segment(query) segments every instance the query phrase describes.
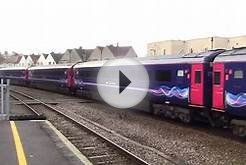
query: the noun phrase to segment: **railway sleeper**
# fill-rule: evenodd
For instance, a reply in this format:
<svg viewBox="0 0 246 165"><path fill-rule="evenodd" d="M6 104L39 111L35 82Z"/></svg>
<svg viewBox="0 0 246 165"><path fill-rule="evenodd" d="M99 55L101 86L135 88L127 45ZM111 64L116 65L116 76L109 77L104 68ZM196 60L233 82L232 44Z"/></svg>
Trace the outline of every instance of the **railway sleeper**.
<svg viewBox="0 0 246 165"><path fill-rule="evenodd" d="M110 149L106 148L108 149L103 148L105 149L96 148L96 147L93 149L87 149L83 150L82 148L83 152L84 152L88 155L94 157L92 156L96 156L99 155L103 153L104 154L110 155L114 155L115 153L115 151L110 151Z"/></svg>
<svg viewBox="0 0 246 165"><path fill-rule="evenodd" d="M92 164L120 164L125 163L130 161L126 158L122 156L117 155L119 156L114 156L105 158L101 157L103 158L97 158L91 159L89 157L89 161L90 160L94 163Z"/></svg>
<svg viewBox="0 0 246 165"><path fill-rule="evenodd" d="M99 155L89 156L89 159L104 159L102 160L109 159L113 159L114 157L118 157L118 154L100 154L102 155L97 154Z"/></svg>
<svg viewBox="0 0 246 165"><path fill-rule="evenodd" d="M111 164L115 164L126 165L133 164L126 159L121 158L123 159L119 160L115 160L107 161L103 160L95 163L93 164L98 165Z"/></svg>

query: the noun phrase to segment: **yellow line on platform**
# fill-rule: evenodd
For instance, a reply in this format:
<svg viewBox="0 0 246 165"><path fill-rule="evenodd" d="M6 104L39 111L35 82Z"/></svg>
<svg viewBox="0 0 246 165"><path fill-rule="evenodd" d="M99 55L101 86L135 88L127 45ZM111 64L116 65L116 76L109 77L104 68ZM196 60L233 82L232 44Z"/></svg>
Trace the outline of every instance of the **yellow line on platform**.
<svg viewBox="0 0 246 165"><path fill-rule="evenodd" d="M14 121L10 121L12 131L14 140L15 141L15 145L18 159L19 165L27 165L27 163L24 151L23 146L21 142L20 137L18 133L18 131Z"/></svg>

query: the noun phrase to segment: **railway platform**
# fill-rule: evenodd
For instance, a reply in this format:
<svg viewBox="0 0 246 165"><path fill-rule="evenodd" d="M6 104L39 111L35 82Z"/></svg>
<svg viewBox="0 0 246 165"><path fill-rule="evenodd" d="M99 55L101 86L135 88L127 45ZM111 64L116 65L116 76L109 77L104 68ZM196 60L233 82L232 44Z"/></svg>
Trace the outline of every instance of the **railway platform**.
<svg viewBox="0 0 246 165"><path fill-rule="evenodd" d="M0 121L0 164L3 165L52 165L57 164L61 165L80 164L90 164L85 157L78 152L68 141L64 140L60 133L59 136L59 131L55 130L53 126L49 122L45 121Z"/></svg>

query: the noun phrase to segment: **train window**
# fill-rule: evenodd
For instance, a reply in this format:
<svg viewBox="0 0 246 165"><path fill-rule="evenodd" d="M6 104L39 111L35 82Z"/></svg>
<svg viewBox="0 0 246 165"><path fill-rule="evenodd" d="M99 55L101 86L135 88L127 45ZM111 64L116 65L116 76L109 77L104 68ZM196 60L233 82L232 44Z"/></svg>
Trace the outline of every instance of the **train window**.
<svg viewBox="0 0 246 165"><path fill-rule="evenodd" d="M155 74L155 79L158 81L163 81L170 82L171 80L171 71L169 70L157 70Z"/></svg>
<svg viewBox="0 0 246 165"><path fill-rule="evenodd" d="M178 70L177 73L178 78L179 77L183 77L184 75L184 71L182 70Z"/></svg>
<svg viewBox="0 0 246 165"><path fill-rule="evenodd" d="M214 84L216 85L220 85L221 73L222 72L214 72Z"/></svg>
<svg viewBox="0 0 246 165"><path fill-rule="evenodd" d="M89 77L93 78L98 76L96 75L98 74L97 71L90 71L89 73Z"/></svg>
<svg viewBox="0 0 246 165"><path fill-rule="evenodd" d="M201 82L201 71L195 71L195 83L200 84Z"/></svg>
<svg viewBox="0 0 246 165"><path fill-rule="evenodd" d="M243 71L241 70L236 70L234 73L234 78L237 79L242 79L243 77Z"/></svg>

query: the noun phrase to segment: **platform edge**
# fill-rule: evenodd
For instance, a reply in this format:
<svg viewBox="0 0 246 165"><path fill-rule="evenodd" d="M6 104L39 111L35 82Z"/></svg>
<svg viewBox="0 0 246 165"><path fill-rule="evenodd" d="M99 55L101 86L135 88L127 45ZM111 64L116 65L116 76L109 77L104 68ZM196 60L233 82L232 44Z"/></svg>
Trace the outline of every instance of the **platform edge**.
<svg viewBox="0 0 246 165"><path fill-rule="evenodd" d="M64 144L83 164L88 165L93 165L87 158L87 157L82 154L67 138L58 130L53 126L54 125L49 122L50 121L45 120L45 122L58 137Z"/></svg>

